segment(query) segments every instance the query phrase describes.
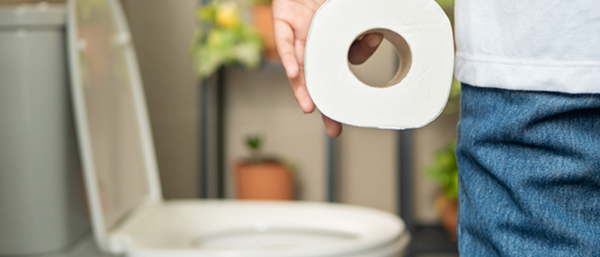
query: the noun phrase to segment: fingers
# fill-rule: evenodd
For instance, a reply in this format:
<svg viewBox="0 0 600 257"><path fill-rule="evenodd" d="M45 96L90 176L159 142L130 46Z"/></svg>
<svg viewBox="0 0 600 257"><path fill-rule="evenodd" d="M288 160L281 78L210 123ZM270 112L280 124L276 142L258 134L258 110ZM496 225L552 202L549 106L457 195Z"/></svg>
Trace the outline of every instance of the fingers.
<svg viewBox="0 0 600 257"><path fill-rule="evenodd" d="M351 64L361 64L365 62L377 49L383 40L383 35L378 33L371 33L354 42L351 46L348 55L348 59Z"/></svg>
<svg viewBox="0 0 600 257"><path fill-rule="evenodd" d="M322 115L323 121L327 132L329 136L336 138L337 137L342 133L342 125L338 122L335 121L324 115Z"/></svg>
<svg viewBox="0 0 600 257"><path fill-rule="evenodd" d="M315 107L314 103L311 98L306 87L304 77L303 71L301 71L299 75L295 78L288 78L293 91L295 97L304 113L311 113L314 111Z"/></svg>
<svg viewBox="0 0 600 257"><path fill-rule="evenodd" d="M298 54L303 55L304 45L300 40L295 40L292 27L286 22L282 20L276 20L274 23L276 46L280 57L296 99L301 107L302 111L306 113L312 113L315 108L314 104L306 88L303 71L302 64L297 56Z"/></svg>
<svg viewBox="0 0 600 257"><path fill-rule="evenodd" d="M296 57L296 51L294 45L294 33L292 27L286 22L282 20L274 20L275 41L277 50L287 74L288 78L292 79L297 78L300 72L299 69L298 61Z"/></svg>

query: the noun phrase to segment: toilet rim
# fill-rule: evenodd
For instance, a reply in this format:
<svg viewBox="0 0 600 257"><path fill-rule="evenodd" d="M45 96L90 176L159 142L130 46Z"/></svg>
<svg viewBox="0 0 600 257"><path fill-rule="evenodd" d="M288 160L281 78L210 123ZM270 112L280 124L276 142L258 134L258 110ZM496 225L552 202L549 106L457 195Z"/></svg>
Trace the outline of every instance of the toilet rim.
<svg viewBox="0 0 600 257"><path fill-rule="evenodd" d="M177 201L166 201L162 204L149 207L142 213L137 214L115 231L111 231L111 238L127 243L122 250L130 256L257 256L265 257L272 256L290 257L301 256L335 256L377 249L406 240L408 234L401 219L392 214L371 208L339 204L315 202L272 202L227 200L223 201L207 200L181 200ZM214 236L224 232L251 231L259 229L266 231L286 230L299 233L315 231L333 234L343 234L355 236L352 240L317 247L306 245L267 250L263 249L209 249L186 247L185 244L174 246L161 245L163 238L170 238L169 233L176 235L188 235L182 242L190 242L200 236ZM260 218L261 212L276 212L264 218ZM245 215L240 221L232 223L242 211ZM199 223L195 228L191 223ZM156 221L162 218L163 224Z"/></svg>
<svg viewBox="0 0 600 257"><path fill-rule="evenodd" d="M351 251L341 252L316 253L296 252L287 252L283 253L279 252L238 252L234 251L222 252L213 252L205 251L201 252L193 250L166 250L144 249L143 248L133 249L127 253L128 257L208 257L342 257L370 257L391 256L395 256L399 254L404 254L411 239L411 235L409 233L405 233L392 242L375 248L363 249L355 252Z"/></svg>

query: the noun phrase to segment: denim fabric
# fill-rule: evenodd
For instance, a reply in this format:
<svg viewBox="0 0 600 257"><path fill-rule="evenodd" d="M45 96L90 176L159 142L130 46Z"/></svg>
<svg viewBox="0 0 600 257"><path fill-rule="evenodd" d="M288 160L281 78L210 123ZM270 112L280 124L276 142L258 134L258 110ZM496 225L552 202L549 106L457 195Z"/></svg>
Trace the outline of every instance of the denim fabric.
<svg viewBox="0 0 600 257"><path fill-rule="evenodd" d="M458 127L458 140L456 151L459 173L459 249L462 257L483 256L600 256L600 94L571 94L544 92L521 91L476 87L463 83L461 101L461 115Z"/></svg>

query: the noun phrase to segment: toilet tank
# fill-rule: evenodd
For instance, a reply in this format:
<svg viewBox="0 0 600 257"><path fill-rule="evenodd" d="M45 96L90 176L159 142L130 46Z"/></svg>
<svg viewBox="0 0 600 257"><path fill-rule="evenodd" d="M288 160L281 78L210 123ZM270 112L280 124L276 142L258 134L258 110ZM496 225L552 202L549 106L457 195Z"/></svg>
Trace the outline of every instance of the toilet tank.
<svg viewBox="0 0 600 257"><path fill-rule="evenodd" d="M0 255L35 254L64 249L89 230L89 221L86 214L80 166L69 93L66 47L66 7L61 5L38 4L7 7L0 7Z"/></svg>

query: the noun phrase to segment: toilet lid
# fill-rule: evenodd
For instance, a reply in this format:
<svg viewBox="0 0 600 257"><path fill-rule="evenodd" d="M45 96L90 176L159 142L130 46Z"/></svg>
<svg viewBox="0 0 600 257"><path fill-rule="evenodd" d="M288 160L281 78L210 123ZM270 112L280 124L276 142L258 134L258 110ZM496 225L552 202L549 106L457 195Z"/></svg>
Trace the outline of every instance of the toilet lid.
<svg viewBox="0 0 600 257"><path fill-rule="evenodd" d="M144 205L160 202L161 196L156 161L142 85L135 54L130 35L120 3L116 0L69 0L68 39L71 85L78 140L81 155L93 229L96 241L102 249L106 249L108 232L129 214Z"/></svg>

